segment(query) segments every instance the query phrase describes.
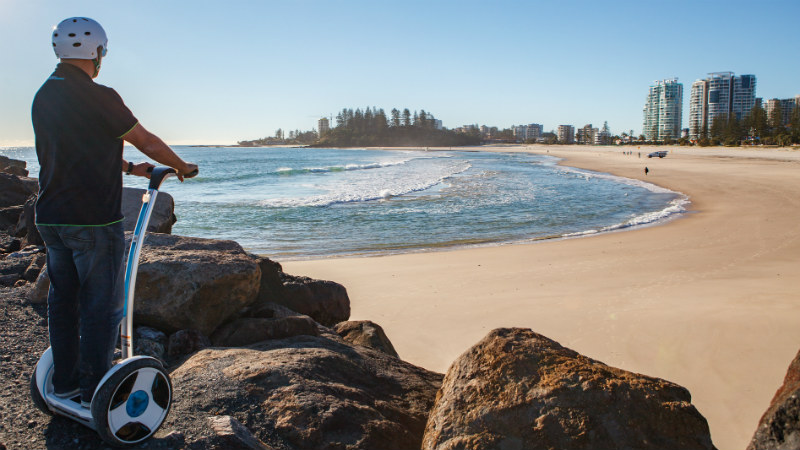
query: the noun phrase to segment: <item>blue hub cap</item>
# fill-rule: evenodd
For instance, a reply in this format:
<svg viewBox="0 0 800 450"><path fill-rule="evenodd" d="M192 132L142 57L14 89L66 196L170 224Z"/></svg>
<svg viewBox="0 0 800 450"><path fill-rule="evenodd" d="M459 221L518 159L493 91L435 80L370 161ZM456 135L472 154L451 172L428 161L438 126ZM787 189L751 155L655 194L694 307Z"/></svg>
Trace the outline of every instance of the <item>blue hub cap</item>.
<svg viewBox="0 0 800 450"><path fill-rule="evenodd" d="M149 403L149 397L147 393L143 390L139 390L131 394L128 399L126 405L126 410L127 414L131 417L137 417L144 413Z"/></svg>

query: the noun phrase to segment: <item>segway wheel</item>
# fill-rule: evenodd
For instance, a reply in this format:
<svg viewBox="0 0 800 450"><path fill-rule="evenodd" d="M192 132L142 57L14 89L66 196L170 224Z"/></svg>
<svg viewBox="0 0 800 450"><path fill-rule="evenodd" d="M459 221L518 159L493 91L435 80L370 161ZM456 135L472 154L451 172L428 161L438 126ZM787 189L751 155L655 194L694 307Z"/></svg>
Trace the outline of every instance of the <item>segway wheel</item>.
<svg viewBox="0 0 800 450"><path fill-rule="evenodd" d="M149 358L136 358L128 363L122 362L122 366L97 389L92 401L91 409L96 431L104 441L113 446L122 447L133 445L143 441L153 435L159 428L169 412L172 394L172 386L169 378L159 361Z"/></svg>
<svg viewBox="0 0 800 450"><path fill-rule="evenodd" d="M41 393L38 385L36 381L36 375L38 367L37 363L37 368L33 372L30 378L30 392L32 401L35 407L41 411L49 415L53 415L53 413L48 407Z"/></svg>

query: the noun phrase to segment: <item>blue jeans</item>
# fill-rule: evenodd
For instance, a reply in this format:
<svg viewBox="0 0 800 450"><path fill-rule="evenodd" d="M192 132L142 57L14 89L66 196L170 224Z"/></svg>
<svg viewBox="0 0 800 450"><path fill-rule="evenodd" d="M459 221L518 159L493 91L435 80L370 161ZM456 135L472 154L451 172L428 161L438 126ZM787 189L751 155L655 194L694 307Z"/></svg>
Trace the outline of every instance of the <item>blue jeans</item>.
<svg viewBox="0 0 800 450"><path fill-rule="evenodd" d="M47 267L51 285L48 296L48 324L54 364L53 384L56 392L68 392L80 386L82 401L91 401L95 388L106 372L110 369L123 311L124 281L124 233L122 221L108 226L55 226L39 225L38 229L47 247Z"/></svg>

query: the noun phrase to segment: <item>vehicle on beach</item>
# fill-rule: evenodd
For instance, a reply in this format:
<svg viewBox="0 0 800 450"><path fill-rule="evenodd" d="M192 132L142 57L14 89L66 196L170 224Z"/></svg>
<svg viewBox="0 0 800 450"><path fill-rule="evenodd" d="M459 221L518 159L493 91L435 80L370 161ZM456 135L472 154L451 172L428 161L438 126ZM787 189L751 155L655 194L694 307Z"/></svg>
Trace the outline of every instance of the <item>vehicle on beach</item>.
<svg viewBox="0 0 800 450"><path fill-rule="evenodd" d="M659 158L663 158L667 155L668 151L657 151L648 154L648 158L659 157Z"/></svg>

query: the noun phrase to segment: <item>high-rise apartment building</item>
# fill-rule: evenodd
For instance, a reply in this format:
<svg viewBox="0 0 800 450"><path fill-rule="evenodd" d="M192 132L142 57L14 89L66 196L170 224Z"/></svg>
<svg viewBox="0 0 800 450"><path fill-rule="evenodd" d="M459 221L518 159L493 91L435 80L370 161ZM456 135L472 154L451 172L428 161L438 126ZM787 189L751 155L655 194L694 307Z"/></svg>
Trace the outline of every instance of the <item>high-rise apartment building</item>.
<svg viewBox="0 0 800 450"><path fill-rule="evenodd" d="M683 91L683 85L675 78L658 81L650 87L643 112L644 118L643 134L647 140L654 141L676 140L680 138L682 119Z"/></svg>
<svg viewBox="0 0 800 450"><path fill-rule="evenodd" d="M318 120L318 137L321 138L326 134L327 134L330 129L329 123L329 119L324 117Z"/></svg>
<svg viewBox="0 0 800 450"><path fill-rule="evenodd" d="M575 131L574 126L570 125L559 125L557 129L557 134L558 142L562 144L573 144L574 142Z"/></svg>
<svg viewBox="0 0 800 450"><path fill-rule="evenodd" d="M787 126L791 121L792 115L795 108L800 106L800 95L794 98L784 99L776 99L778 98L763 101L763 107L767 116L771 122L775 109L780 108L781 110L782 125Z"/></svg>
<svg viewBox="0 0 800 450"><path fill-rule="evenodd" d="M690 131L690 139L698 139L702 133L708 131L716 119L720 118L725 119L734 115L738 121L743 119L756 104L756 75L742 75L737 77L731 72L709 73L706 79L694 81L690 97L689 127Z"/></svg>

